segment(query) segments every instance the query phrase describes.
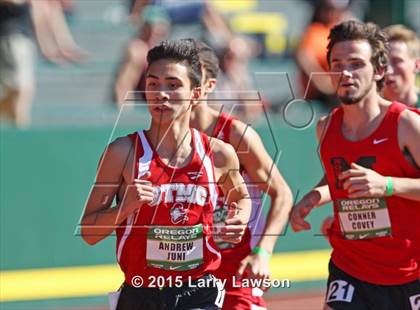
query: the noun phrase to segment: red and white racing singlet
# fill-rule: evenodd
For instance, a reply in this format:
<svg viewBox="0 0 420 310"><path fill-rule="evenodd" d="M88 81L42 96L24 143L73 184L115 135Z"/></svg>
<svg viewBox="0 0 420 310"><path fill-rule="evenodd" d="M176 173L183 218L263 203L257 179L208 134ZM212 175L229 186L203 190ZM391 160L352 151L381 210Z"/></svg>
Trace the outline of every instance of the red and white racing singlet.
<svg viewBox="0 0 420 310"><path fill-rule="evenodd" d="M143 131L130 135L135 147L136 171L135 175L139 178L149 171L152 175L149 179L154 189L154 197L151 203L143 205L136 214L130 215L117 229L117 258L120 266L125 275L125 281L131 285L134 276L141 276L144 281L143 287L147 287L151 277L165 277L181 276L183 282L198 278L211 271L217 269L220 263L220 253L212 238L213 212L218 196L218 190L215 180L213 155L210 149L207 136L192 128L192 144L194 151L191 161L187 166L180 168L170 167L162 161Z"/></svg>

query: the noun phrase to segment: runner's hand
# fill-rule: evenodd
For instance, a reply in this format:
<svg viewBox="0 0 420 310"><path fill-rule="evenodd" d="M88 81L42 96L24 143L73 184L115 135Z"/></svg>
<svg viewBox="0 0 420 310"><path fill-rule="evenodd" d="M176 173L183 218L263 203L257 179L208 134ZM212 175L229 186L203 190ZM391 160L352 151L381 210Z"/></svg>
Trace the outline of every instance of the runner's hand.
<svg viewBox="0 0 420 310"><path fill-rule="evenodd" d="M259 254L253 253L243 259L241 262L237 272L237 277L239 278L246 274L247 277L257 279L266 280L270 280L269 258ZM269 289L269 287L262 285L260 288L265 291Z"/></svg>
<svg viewBox="0 0 420 310"><path fill-rule="evenodd" d="M334 218L332 216L328 216L330 217L325 218L322 223L321 226L321 231L324 237L329 241L331 229L333 222Z"/></svg>
<svg viewBox="0 0 420 310"><path fill-rule="evenodd" d="M227 216L225 221L225 225L221 229L221 239L226 242L235 244L240 243L245 232L246 225L237 215L237 208L238 206L236 202L232 202L229 208Z"/></svg>
<svg viewBox="0 0 420 310"><path fill-rule="evenodd" d="M304 230L308 230L312 227L308 222L304 220L305 218L311 211L319 202L322 196L316 191L312 191L306 195L300 202L293 207L290 218L290 222L293 230L297 232Z"/></svg>
<svg viewBox="0 0 420 310"><path fill-rule="evenodd" d="M348 198L373 197L382 197L386 195L387 181L385 177L379 174L373 170L361 166L354 163L351 163L351 168L343 172L339 176L339 180L345 180L343 184L343 188L348 191Z"/></svg>
<svg viewBox="0 0 420 310"><path fill-rule="evenodd" d="M151 202L153 199L154 194L153 187L151 183L148 179L152 174L148 171L142 176L138 179L134 179L132 184L128 188L125 196L123 200L123 205L127 210L130 214L136 211L140 208L145 204Z"/></svg>

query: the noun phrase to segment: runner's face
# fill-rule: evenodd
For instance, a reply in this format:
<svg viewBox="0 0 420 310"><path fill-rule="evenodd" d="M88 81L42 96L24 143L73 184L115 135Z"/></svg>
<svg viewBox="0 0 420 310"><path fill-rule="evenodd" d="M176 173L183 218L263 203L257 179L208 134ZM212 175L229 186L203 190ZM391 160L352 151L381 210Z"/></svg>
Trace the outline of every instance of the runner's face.
<svg viewBox="0 0 420 310"><path fill-rule="evenodd" d="M334 86L337 90L337 95L340 101L346 105L354 104L362 100L372 88L376 86L374 78L374 68L370 60L372 52L369 43L363 40L357 41L345 41L337 43L334 45L331 51L330 62L330 72L339 74L332 74L332 81Z"/></svg>
<svg viewBox="0 0 420 310"><path fill-rule="evenodd" d="M385 77L385 84L384 93L388 100L397 100L405 95L415 86L416 70L416 62L410 55L406 43L399 41L392 41L389 46L390 47L389 54L390 62Z"/></svg>
<svg viewBox="0 0 420 310"><path fill-rule="evenodd" d="M146 99L148 104L148 108L153 120L161 124L170 122L183 116L189 111L191 105L191 101L196 95L196 90L192 90L190 80L188 76L188 70L185 64L166 59L161 59L151 64L148 69L146 77Z"/></svg>

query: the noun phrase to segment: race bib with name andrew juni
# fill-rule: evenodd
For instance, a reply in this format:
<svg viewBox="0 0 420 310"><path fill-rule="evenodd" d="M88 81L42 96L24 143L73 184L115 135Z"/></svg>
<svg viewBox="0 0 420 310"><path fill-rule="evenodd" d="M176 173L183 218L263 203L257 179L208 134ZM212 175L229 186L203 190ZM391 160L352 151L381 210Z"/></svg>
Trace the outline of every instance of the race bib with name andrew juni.
<svg viewBox="0 0 420 310"><path fill-rule="evenodd" d="M203 262L203 228L202 223L194 226L185 226L181 227L167 226L155 226L149 229L148 233L147 242L146 258L148 266L168 270L175 270L182 271L194 269L200 266Z"/></svg>

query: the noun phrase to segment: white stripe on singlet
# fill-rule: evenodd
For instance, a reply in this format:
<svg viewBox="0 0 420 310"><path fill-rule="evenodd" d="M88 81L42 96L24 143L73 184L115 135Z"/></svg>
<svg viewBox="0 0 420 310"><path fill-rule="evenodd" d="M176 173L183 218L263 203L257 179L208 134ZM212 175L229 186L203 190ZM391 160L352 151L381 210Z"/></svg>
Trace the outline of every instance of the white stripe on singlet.
<svg viewBox="0 0 420 310"><path fill-rule="evenodd" d="M138 169L138 174L137 178L142 176L149 170L151 161L152 160L153 152L145 136L143 131L139 131L138 134L140 138L142 149L143 147L143 156L139 158L138 164L139 168ZM119 263L124 245L131 231L135 216L132 213L127 219L127 224L125 228L124 233L120 242L117 253L117 259Z"/></svg>
<svg viewBox="0 0 420 310"><path fill-rule="evenodd" d="M214 177L214 167L212 163L210 158L206 154L201 136L199 132L195 129L193 129L194 133L193 132L194 137L195 145L197 152L203 163L208 178L208 182L211 206L211 210L214 210L217 202L218 194ZM207 236L205 239L206 246L210 252L215 253L218 257L222 257L218 250L214 249L210 244Z"/></svg>
<svg viewBox="0 0 420 310"><path fill-rule="evenodd" d="M207 155L202 142L200 134L196 129L193 129L194 133L194 137L196 149L198 153L198 154L202 161L208 178L208 182L210 195L210 198L212 210L214 210L216 205L218 196L215 179L214 178L214 167L212 163L210 158Z"/></svg>

